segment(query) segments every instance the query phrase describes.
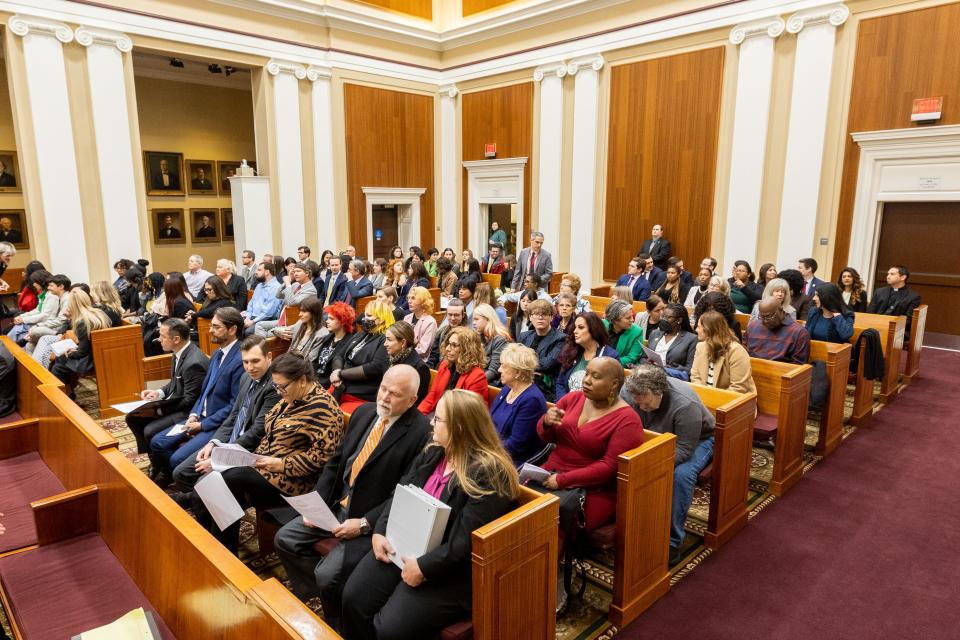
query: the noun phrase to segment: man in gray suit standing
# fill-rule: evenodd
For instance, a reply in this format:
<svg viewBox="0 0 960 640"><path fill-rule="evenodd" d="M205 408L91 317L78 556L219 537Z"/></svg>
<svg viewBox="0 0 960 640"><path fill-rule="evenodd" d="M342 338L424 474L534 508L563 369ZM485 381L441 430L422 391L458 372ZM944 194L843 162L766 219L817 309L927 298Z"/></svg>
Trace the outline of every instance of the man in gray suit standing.
<svg viewBox="0 0 960 640"><path fill-rule="evenodd" d="M542 249L544 237L540 231L532 231L530 237L532 246L522 249L517 259L517 265L511 286L514 291L519 291L522 287L525 278L528 273L533 273L539 275L544 287L548 288L553 271L552 258L550 253Z"/></svg>

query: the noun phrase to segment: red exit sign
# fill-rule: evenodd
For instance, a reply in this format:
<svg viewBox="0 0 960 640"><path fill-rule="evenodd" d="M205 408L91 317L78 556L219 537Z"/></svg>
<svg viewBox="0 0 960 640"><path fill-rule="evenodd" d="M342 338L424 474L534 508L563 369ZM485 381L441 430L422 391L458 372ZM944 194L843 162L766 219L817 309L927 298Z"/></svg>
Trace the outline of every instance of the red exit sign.
<svg viewBox="0 0 960 640"><path fill-rule="evenodd" d="M497 151L497 147L496 143L486 143L484 146L484 154L485 158L495 158Z"/></svg>
<svg viewBox="0 0 960 640"><path fill-rule="evenodd" d="M912 110L911 121L918 122L932 121L939 120L941 116L943 104L943 96L938 97L934 97L914 99L912 105Z"/></svg>

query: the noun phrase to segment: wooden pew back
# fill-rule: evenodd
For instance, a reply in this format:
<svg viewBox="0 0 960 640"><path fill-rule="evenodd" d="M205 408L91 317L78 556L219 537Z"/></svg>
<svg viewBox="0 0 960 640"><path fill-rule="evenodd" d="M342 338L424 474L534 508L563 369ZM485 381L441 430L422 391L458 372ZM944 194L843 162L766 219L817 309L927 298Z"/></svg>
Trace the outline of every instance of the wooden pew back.
<svg viewBox="0 0 960 640"><path fill-rule="evenodd" d="M17 370L17 412L23 418L35 418L39 416L39 407L42 401L42 396L38 389L39 385L46 384L62 387L62 383L50 372L34 360L31 355L17 345L6 336L0 336L0 340L15 358Z"/></svg>
<svg viewBox="0 0 960 640"><path fill-rule="evenodd" d="M919 365L924 339L925 325L928 309L927 304L921 304L914 310L912 315L910 336L906 347L907 353L907 360L903 377L903 385L909 385L919 372Z"/></svg>
<svg viewBox="0 0 960 640"><path fill-rule="evenodd" d="M359 313L363 313L365 309L367 304L376 299L376 296L365 296L355 300L354 306L358 314Z"/></svg>
<svg viewBox="0 0 960 640"><path fill-rule="evenodd" d="M880 334L880 340L884 357L884 374L881 382L880 401L884 405L896 394L899 384L899 369L905 330L906 316L890 316L875 314L855 313L854 334L850 343L855 344L864 330L871 328L876 329ZM863 359L865 354L861 351L857 375L857 389L855 393L855 406L852 420L856 423L863 423L872 413L873 381L867 380L863 377Z"/></svg>
<svg viewBox="0 0 960 640"><path fill-rule="evenodd" d="M495 290L500 287L501 279L501 274L497 274L481 273L482 281L488 284Z"/></svg>
<svg viewBox="0 0 960 640"><path fill-rule="evenodd" d="M590 291L590 295L593 296L604 297L609 298L612 289L612 285L607 284L599 286L591 287Z"/></svg>
<svg viewBox="0 0 960 640"><path fill-rule="evenodd" d="M210 330L211 318L197 318L198 345L200 348L206 355L210 356L216 348L211 339Z"/></svg>
<svg viewBox="0 0 960 640"><path fill-rule="evenodd" d="M286 320L286 326L291 326L297 322L299 318L299 306L294 306L293 305L284 307L283 312L285 316Z"/></svg>
<svg viewBox="0 0 960 640"><path fill-rule="evenodd" d="M142 365L144 354L142 331L140 324L132 324L91 332L92 349L101 415L104 418L120 415L109 405L136 400L145 384Z"/></svg>
<svg viewBox="0 0 960 640"><path fill-rule="evenodd" d="M590 304L591 310L602 317L607 307L612 302L612 298L592 295L585 297ZM632 304L632 309L634 314L647 310L646 303L642 301L634 301Z"/></svg>
<svg viewBox="0 0 960 640"><path fill-rule="evenodd" d="M828 394L820 413L818 439L815 451L817 455L826 456L838 446L842 438L842 427L847 381L852 350L851 344L839 344L815 340L810 341L810 361L822 361L826 363L826 374L829 386Z"/></svg>
<svg viewBox="0 0 960 640"><path fill-rule="evenodd" d="M567 274L563 272L560 273L556 272L552 273L550 281L547 290L550 295L554 295L559 293L559 287L561 283L563 278Z"/></svg>

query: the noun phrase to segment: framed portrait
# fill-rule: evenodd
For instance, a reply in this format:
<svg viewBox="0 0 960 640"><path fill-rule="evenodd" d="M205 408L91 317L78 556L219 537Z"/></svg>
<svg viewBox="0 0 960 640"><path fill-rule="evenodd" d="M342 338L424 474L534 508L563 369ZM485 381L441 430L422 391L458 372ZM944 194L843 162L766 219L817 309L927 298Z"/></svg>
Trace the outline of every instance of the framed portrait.
<svg viewBox="0 0 960 640"><path fill-rule="evenodd" d="M17 155L15 151L0 151L0 192L13 193L18 193L22 192Z"/></svg>
<svg viewBox="0 0 960 640"><path fill-rule="evenodd" d="M154 243L158 245L165 244L181 244L185 242L186 235L184 232L184 210L181 208L151 209L151 216L154 232Z"/></svg>
<svg viewBox="0 0 960 640"><path fill-rule="evenodd" d="M232 208L221 208L220 211L221 219L223 227L223 241L234 241L234 236L233 215Z"/></svg>
<svg viewBox="0 0 960 640"><path fill-rule="evenodd" d="M12 243L16 249L29 249L29 241L25 211L21 209L19 210L0 210L0 241Z"/></svg>
<svg viewBox="0 0 960 640"><path fill-rule="evenodd" d="M191 195L217 195L216 177L215 170L216 163L211 160L191 160L189 159L185 161L187 181L187 193Z"/></svg>
<svg viewBox="0 0 960 640"><path fill-rule="evenodd" d="M190 210L190 214L191 234L193 243L215 243L221 240L219 221L218 209L214 208L195 208Z"/></svg>
<svg viewBox="0 0 960 640"><path fill-rule="evenodd" d="M183 154L172 152L163 152L145 151L144 155L147 196L184 195L183 174Z"/></svg>
<svg viewBox="0 0 960 640"><path fill-rule="evenodd" d="M219 191L220 195L231 195L231 185L228 179L236 174L238 168L241 164L241 161L217 161L217 172L219 184ZM256 171L256 162L248 159L246 163Z"/></svg>

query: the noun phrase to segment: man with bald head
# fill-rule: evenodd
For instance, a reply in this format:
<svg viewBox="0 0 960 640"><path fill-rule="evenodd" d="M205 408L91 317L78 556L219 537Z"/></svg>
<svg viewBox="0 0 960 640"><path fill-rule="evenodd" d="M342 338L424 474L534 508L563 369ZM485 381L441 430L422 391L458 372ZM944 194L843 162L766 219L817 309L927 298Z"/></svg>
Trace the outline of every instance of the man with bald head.
<svg viewBox="0 0 960 640"><path fill-rule="evenodd" d="M745 343L750 356L765 359L789 363L804 364L808 361L810 345L810 335L801 324L785 314L779 299L769 296L760 301L758 309L759 316L749 322L745 336Z"/></svg>
<svg viewBox="0 0 960 640"><path fill-rule="evenodd" d="M379 388L376 401L363 404L349 418L348 426L338 447L321 472L316 489L342 524L331 531L322 530L301 516L293 517L277 534L275 539L277 551L290 579L293 592L304 601L316 596L322 597L325 620L335 626L340 616L340 594L347 577L370 548L372 527L389 500L395 486L412 461L430 441L432 429L427 418L417 410L416 403L420 379L417 371L409 365L399 364L388 369ZM324 558L314 549L315 542L333 536L341 542Z"/></svg>

